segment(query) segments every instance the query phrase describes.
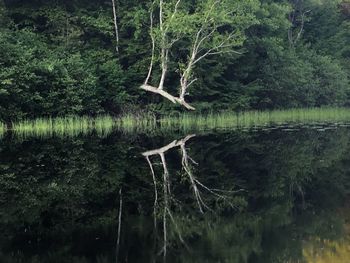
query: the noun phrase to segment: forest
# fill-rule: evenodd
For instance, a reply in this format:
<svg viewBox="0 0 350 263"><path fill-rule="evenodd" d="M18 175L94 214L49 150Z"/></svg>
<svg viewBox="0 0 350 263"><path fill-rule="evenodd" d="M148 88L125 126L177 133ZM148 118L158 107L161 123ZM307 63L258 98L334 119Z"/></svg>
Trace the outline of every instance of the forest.
<svg viewBox="0 0 350 263"><path fill-rule="evenodd" d="M126 263L141 262L184 263L188 262L277 263L296 263L349 262L350 255L350 0L0 0L0 232L0 262L45 263Z"/></svg>
<svg viewBox="0 0 350 263"><path fill-rule="evenodd" d="M350 2L346 0L186 0L179 1L110 0L0 0L0 120L4 122L50 116L84 115L93 116L104 114L116 116L128 113L153 112L161 114L182 111L195 108L197 112L237 111L330 106L344 107L350 104L350 88L349 84L350 68Z"/></svg>

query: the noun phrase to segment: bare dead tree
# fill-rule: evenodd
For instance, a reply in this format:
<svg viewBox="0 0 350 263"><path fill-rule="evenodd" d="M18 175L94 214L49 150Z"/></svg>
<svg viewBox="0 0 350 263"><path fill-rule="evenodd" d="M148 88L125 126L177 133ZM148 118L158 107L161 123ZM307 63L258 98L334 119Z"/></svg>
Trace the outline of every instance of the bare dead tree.
<svg viewBox="0 0 350 263"><path fill-rule="evenodd" d="M149 67L148 74L144 82L144 85L147 85L149 82L150 78L152 74L154 61L155 57L155 37L153 31L153 27L154 21L153 14L154 2L153 2L151 7L150 16L150 34L152 47L151 56L150 66Z"/></svg>
<svg viewBox="0 0 350 263"><path fill-rule="evenodd" d="M303 4L303 0L293 0L292 3L294 9L289 15L289 20L291 24L291 26L288 31L288 38L289 42L292 47L296 45L299 40L301 39L302 35L304 32L305 24L307 16L311 11L312 10L304 10ZM297 29L297 32L294 31Z"/></svg>
<svg viewBox="0 0 350 263"><path fill-rule="evenodd" d="M152 54L150 66L145 82L140 88L146 91L161 95L175 104L179 104L189 110L195 110L195 108L186 102L185 96L189 94L189 87L198 80L193 76L193 72L196 65L208 56L215 55L219 55L227 52L234 53L239 53L232 48L238 44L233 40L238 31L233 30L224 33L218 29L229 24L227 21L236 14L234 10L227 10L222 7L223 0L215 0L199 4L200 8L200 16L187 11L187 13L182 15L185 19L176 19L181 0L177 0L170 15L168 15L164 19L164 4L163 0L159 0L159 35L158 40L160 47L160 59L161 75L159 83L157 87L150 85L149 81L152 71L154 56L154 48L156 40L151 32L152 48ZM178 96L175 96L166 91L164 85L168 71L169 63L169 51L179 39L191 39L189 48L190 53L186 62L181 64L179 71L180 75ZM151 22L150 31L153 32L153 17L151 14ZM175 21L175 25L171 24ZM178 26L180 29L174 28Z"/></svg>
<svg viewBox="0 0 350 263"><path fill-rule="evenodd" d="M152 46L152 51L151 62L149 67L148 74L143 84L140 88L146 91L158 94L169 100L175 104L177 103L181 105L190 110L194 110L195 109L179 97L174 96L169 93L164 89L164 85L168 71L169 57L169 52L171 48L179 39L175 37L176 38L169 39L168 35L171 24L177 13L181 0L178 0L175 5L171 15L165 26L164 21L164 4L163 0L159 0L159 21L160 43L160 55L161 71L161 75L158 87L153 86L148 84L151 76L154 64L155 52L155 38L153 34L154 19L153 18L153 6L151 13L151 22L150 27Z"/></svg>
<svg viewBox="0 0 350 263"><path fill-rule="evenodd" d="M119 52L119 30L117 18L117 12L115 0L111 0L112 2L113 15L114 21L114 25L116 41L116 50L118 54Z"/></svg>

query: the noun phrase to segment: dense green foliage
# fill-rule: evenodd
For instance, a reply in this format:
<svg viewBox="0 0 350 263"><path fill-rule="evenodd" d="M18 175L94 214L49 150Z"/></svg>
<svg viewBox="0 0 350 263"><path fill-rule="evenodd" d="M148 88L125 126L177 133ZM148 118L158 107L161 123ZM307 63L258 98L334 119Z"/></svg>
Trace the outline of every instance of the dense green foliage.
<svg viewBox="0 0 350 263"><path fill-rule="evenodd" d="M114 34L112 1L62 0L0 0L0 119L7 122L17 119L76 114L82 115L115 114L145 110L163 112L174 106L155 95L150 95L139 89L147 74L151 56L151 41L149 32L151 1L127 0L117 0L117 7L120 41L118 54ZM349 87L350 25L349 5L346 1L320 0L287 1L267 0L252 1L234 1L236 13L243 12L230 22L237 32L235 50L241 52L208 57L199 63L194 70L198 81L191 87L189 99L199 111L226 109L235 110L318 106L327 105L348 106ZM178 87L178 78L175 62L184 60L191 41L190 37L184 37L169 53L174 58L166 84L175 91ZM187 11L202 1L183 1ZM154 74L159 77L159 67L154 67ZM193 33L189 28L186 32Z"/></svg>

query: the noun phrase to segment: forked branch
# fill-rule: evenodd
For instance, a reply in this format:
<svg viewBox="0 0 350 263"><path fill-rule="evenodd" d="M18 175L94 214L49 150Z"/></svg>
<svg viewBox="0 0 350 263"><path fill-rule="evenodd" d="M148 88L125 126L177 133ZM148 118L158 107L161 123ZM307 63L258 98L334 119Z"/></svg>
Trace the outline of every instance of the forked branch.
<svg viewBox="0 0 350 263"><path fill-rule="evenodd" d="M148 84L152 74L154 63L155 58L155 54L156 40L153 31L154 22L153 15L153 9L154 1L152 7L150 18L151 21L150 26L150 32L152 44L152 51L151 60L147 76L144 82L145 83L139 87L142 89L149 92L160 95L175 104L179 104L183 106L189 110L195 110L195 108L188 104L184 99L184 97L176 97L165 91L164 85L168 71L169 57L169 52L171 47L180 39L176 37L172 39L169 39L169 31L174 19L176 16L181 0L177 0L171 15L168 21L164 21L164 0L159 0L159 24L160 38L159 42L160 48L160 58L161 74L159 83L158 87L154 87Z"/></svg>

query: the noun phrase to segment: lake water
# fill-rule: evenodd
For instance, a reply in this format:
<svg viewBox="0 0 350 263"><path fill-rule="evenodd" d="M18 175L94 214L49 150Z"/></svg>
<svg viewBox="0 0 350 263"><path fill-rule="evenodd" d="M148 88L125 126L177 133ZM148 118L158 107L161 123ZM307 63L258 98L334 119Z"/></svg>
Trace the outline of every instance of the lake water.
<svg viewBox="0 0 350 263"><path fill-rule="evenodd" d="M72 138L17 138L9 134L0 140L0 262L60 262L84 263L89 262L231 262L236 263L284 262L350 262L350 128L330 126L300 127L295 126L266 129L200 132L196 134L185 134L181 132L142 134L125 134L116 132L102 138L94 134Z"/></svg>

